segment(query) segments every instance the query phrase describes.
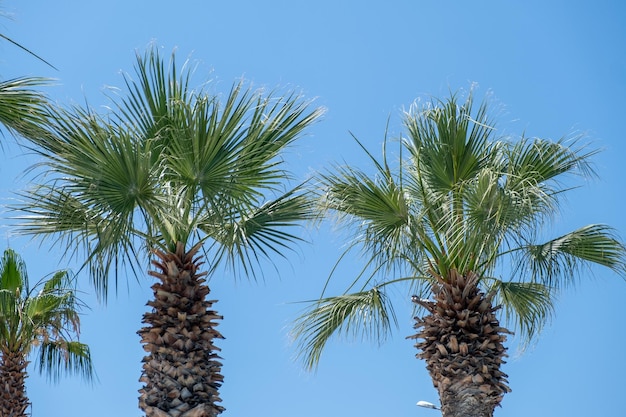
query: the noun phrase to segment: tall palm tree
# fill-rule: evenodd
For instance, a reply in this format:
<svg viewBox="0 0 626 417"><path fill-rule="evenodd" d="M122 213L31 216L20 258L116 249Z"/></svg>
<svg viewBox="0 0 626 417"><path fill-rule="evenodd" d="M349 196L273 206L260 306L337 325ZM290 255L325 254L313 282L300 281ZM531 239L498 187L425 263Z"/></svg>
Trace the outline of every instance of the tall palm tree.
<svg viewBox="0 0 626 417"><path fill-rule="evenodd" d="M90 380L93 375L92 363L88 346L77 340L80 328L79 310L83 307L73 287L74 278L66 271L58 271L48 279L30 288L25 263L14 251L7 249L0 260L0 388L0 415L10 417L25 417L29 403L25 388L25 380L27 376L28 357L33 350L38 350L38 369L56 381L62 372L76 373Z"/></svg>
<svg viewBox="0 0 626 417"><path fill-rule="evenodd" d="M388 333L397 318L386 289L393 285L407 284L418 312L415 318L417 357L424 360L440 397L442 414L446 417L490 417L509 388L501 366L506 355L505 340L509 331L499 323L501 319L521 332L523 341L534 337L553 312L555 293L561 288L575 284L584 267L597 263L623 274L626 270L626 249L607 225L591 224L554 238L546 237L543 228L553 217L565 192L571 188L565 180L569 174L592 175L589 160L594 153L577 142L522 138L516 141L499 138L485 102L474 112L471 92L463 102L455 94L447 101L433 101L422 107L412 107L403 120L409 136L402 140L399 167L393 170L385 156L380 163L368 152L375 168L373 173L350 167L337 166L335 171L320 175L320 197L324 211L336 214L339 223L353 233L347 252L359 249L367 264L345 293L338 296L325 296L311 304L297 320L293 330L306 366L315 367L331 335L362 333L380 340Z"/></svg>
<svg viewBox="0 0 626 417"><path fill-rule="evenodd" d="M202 89L192 90L189 86L192 70L185 66L180 76L173 54L168 69L155 48L136 58L137 81L125 76L128 97L113 98L112 112L104 118L87 109L76 108L56 114L48 137L33 142L33 149L43 156L44 180L23 195L21 232L57 238L65 247L78 248L72 255L85 255L86 265L97 290L106 298L110 276L116 279L124 266L134 272L146 267L151 258L154 296L148 304L153 309L142 317L145 326L138 332L147 355L144 359L139 404L147 416L198 417L215 416L222 412L218 390L222 382L221 365L214 339L223 337L215 328L221 319L205 296L210 292L204 277L226 265L247 276L256 277L260 260L281 254L300 238L285 229L310 216L310 200L300 188L284 189L289 176L283 167L282 152L320 116L321 109L309 110L310 104L293 93L281 97L237 83L223 99Z"/></svg>

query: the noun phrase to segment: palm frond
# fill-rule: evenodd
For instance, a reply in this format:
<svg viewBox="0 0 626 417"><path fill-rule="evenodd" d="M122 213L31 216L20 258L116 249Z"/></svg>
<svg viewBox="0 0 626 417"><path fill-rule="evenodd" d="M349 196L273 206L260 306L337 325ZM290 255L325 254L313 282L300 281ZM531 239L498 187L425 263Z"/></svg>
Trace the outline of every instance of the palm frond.
<svg viewBox="0 0 626 417"><path fill-rule="evenodd" d="M113 266L115 274L124 265L133 266L138 262L134 236L135 232L128 219L108 211L99 213L76 196L62 188L52 184L38 186L19 194L21 202L13 205L12 209L21 213L13 217L17 222L16 233L31 235L36 234L44 239L49 239L56 245L69 248L65 255L70 259L84 259L84 264L89 268L92 281L99 296L105 301L108 293L108 278Z"/></svg>
<svg viewBox="0 0 626 417"><path fill-rule="evenodd" d="M531 139L522 137L519 141L502 148L505 163L500 180L501 187L511 202L508 209L515 214L508 225L514 233L523 233L527 230L533 230L544 221L551 218L558 209L561 194L570 188L565 188L563 183L567 175L577 174L587 178L594 174L589 159L598 152L594 149L589 150L584 146L578 146L578 139L568 144L564 138L556 142L537 138Z"/></svg>
<svg viewBox="0 0 626 417"><path fill-rule="evenodd" d="M607 267L622 275L626 275L626 248L616 237L613 229L605 225L591 224L541 244L528 245L522 248L520 274L528 273L531 280L557 288L575 283L580 268L594 264Z"/></svg>
<svg viewBox="0 0 626 417"><path fill-rule="evenodd" d="M51 341L46 343L42 343L39 349L39 359L37 365L39 372L46 375L52 382L57 382L63 374L81 376L87 381L92 381L95 375L89 347L85 344L75 341L70 341L62 340L60 341Z"/></svg>
<svg viewBox="0 0 626 417"><path fill-rule="evenodd" d="M135 67L135 73L139 80L134 80L131 76L125 75L124 80L128 94L119 100L111 96L117 110L114 114L122 124L126 125L137 131L137 140L142 141L160 138L162 149L166 149L172 137L169 131L172 126L176 126L174 119L179 116L181 108L185 106L193 93L189 88L189 84L193 70L183 71L179 77L175 54L171 55L169 66L167 68L157 48L149 48L143 56L137 53ZM157 158L157 154L152 157Z"/></svg>
<svg viewBox="0 0 626 417"><path fill-rule="evenodd" d="M11 347L19 346L19 336L16 331L18 329L20 321L20 298L14 291L0 288L0 340L4 346ZM29 329L24 328L24 333L29 332Z"/></svg>
<svg viewBox="0 0 626 417"><path fill-rule="evenodd" d="M0 81L0 123L3 125L11 132L29 139L42 137L45 133L45 126L48 120L47 116L50 104L47 96L43 93L37 90L37 88L50 85L52 80L39 77L23 77L2 81Z"/></svg>
<svg viewBox="0 0 626 417"><path fill-rule="evenodd" d="M536 138L531 139L523 137L511 147L506 159L508 163L508 174L509 188L516 189L524 189L528 183L539 184L562 177L566 173L577 173L586 177L592 176L594 172L589 159L598 153L597 149L589 149L585 146L579 145L580 139L574 139L568 144L566 138L562 138L555 142L548 140Z"/></svg>
<svg viewBox="0 0 626 417"><path fill-rule="evenodd" d="M321 190L320 204L323 211L330 211L337 214L339 223L345 226L353 237L350 246L360 246L367 257L373 259L376 264L385 264L392 268L395 261L410 242L410 229L413 218L410 212L410 208L404 194L395 180L387 175L385 165L379 165L378 175L374 177L351 167L336 167L337 174L332 175L328 174L320 176Z"/></svg>
<svg viewBox="0 0 626 417"><path fill-rule="evenodd" d="M325 175L321 177L323 186L326 191L323 202L325 207L346 215L357 217L366 220L381 232L389 232L396 229L400 226L406 225L409 213L401 191L391 179L387 178L381 181L377 181L364 173L350 167L338 167L336 176ZM389 233L381 233L385 236Z"/></svg>
<svg viewBox="0 0 626 417"><path fill-rule="evenodd" d="M506 323L514 325L516 330L519 330L522 334L521 340L525 346L535 336L540 333L543 327L550 319L554 312L554 301L555 291L548 286L537 282L524 282L506 281L494 280L490 289L496 293L495 303L502 306Z"/></svg>
<svg viewBox="0 0 626 417"><path fill-rule="evenodd" d="M72 288L75 284L75 277L72 276L69 270L60 270L54 273L48 278L44 282L42 292L47 293L52 293L61 292ZM35 285L39 287L39 284Z"/></svg>
<svg viewBox="0 0 626 417"><path fill-rule="evenodd" d="M227 223L228 219L221 216L217 221L212 217L199 219L197 227L213 239L217 247L215 259L215 263L225 262L233 267L238 263L243 267L245 273L255 276L255 266L262 258L270 260L272 254L284 257L284 250L293 250L292 244L303 240L285 229L289 227L312 218L314 214L312 200L305 194L300 193L298 187L281 196L256 207L249 213L237 213L237 216Z"/></svg>
<svg viewBox="0 0 626 417"><path fill-rule="evenodd" d="M221 194L228 195L235 190L236 185L230 180L238 156L237 144L241 139L241 127L244 122L247 112L252 104L244 92L242 102L236 103L240 92L238 88L234 88L229 96L227 104L222 109L217 98L200 100L191 105L180 104L183 115L175 126L170 126L167 150L164 154L173 178L185 184L191 194L195 195L199 190L206 200L218 198Z"/></svg>
<svg viewBox="0 0 626 417"><path fill-rule="evenodd" d="M299 341L298 346L299 354L308 369L312 369L318 364L322 351L326 344L333 335L341 335L354 338L359 335L381 343L390 332L392 324L397 325L395 313L385 294L376 287L368 291L327 298L314 302L308 310L296 320L292 333L295 339Z"/></svg>
<svg viewBox="0 0 626 417"><path fill-rule="evenodd" d="M17 253L11 249L6 249L3 254L0 260L0 289L14 292L16 296L20 296L29 292L29 284L27 271L24 263Z"/></svg>
<svg viewBox="0 0 626 417"><path fill-rule="evenodd" d="M413 107L405 116L404 122L409 134L409 139L405 142L411 155L420 159L424 177L430 188L445 193L453 190L461 183L472 178L475 174L485 164L485 157L489 155L489 140L495 130L495 126L488 116L486 101L481 105L478 111L473 114L473 95L471 91L463 104L459 104L454 94L448 101L435 101L421 108Z"/></svg>

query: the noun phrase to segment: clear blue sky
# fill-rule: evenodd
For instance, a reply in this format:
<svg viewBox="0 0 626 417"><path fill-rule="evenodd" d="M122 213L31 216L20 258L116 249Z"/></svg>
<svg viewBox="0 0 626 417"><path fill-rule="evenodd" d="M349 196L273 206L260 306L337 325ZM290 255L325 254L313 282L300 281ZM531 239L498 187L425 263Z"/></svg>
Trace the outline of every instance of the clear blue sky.
<svg viewBox="0 0 626 417"><path fill-rule="evenodd" d="M226 92L233 81L243 76L258 86L297 88L328 109L327 114L287 156L300 178L335 161L345 161L364 167L366 161L351 138L349 130L378 153L387 120L391 116L391 134L399 134L399 114L417 98L432 95L442 97L473 82L479 83L479 96L491 90L502 106L502 131L556 139L574 132L586 132L596 145L606 150L595 158L599 178L572 193L554 227L554 233L592 223L609 223L626 238L624 167L626 148L623 125L626 93L626 10L622 0L576 1L454 1L394 0L375 2L322 0L315 2L281 1L123 1L89 2L4 0L0 5L14 20L0 19L0 31L35 51L59 69L53 70L6 42L0 42L0 77L43 76L58 78L58 85L47 91L62 104L88 102L95 106L104 105L103 87L122 85L120 71L133 72L135 50L143 52L153 40L167 53L176 47L179 61L189 56L199 63L196 81L218 80L216 91ZM319 232L309 229L305 235L310 241L279 266L280 275L268 269L265 282L236 281L228 274L217 274L210 283L217 310L226 317L219 328L227 339L221 342L225 380L221 392L227 416L294 417L393 416L397 417L434 416L439 412L415 407L416 400L438 401L423 362L414 359L416 351L405 336L412 334L411 307L407 294L398 294L399 328L384 346L337 340L329 346L316 373L306 373L294 359L295 352L286 332L301 307L290 302L317 297L341 247L342 238L325 227ZM509 361L504 367L513 390L496 411L496 417L624 415L626 328L623 307L626 283L612 272L596 271L595 277L583 276L578 289L561 295L557 316L532 349L520 356L512 342ZM83 317L82 341L91 345L99 380L92 388L76 378L66 378L53 387L33 373L26 382L35 417L80 417L139 416L137 393L143 353L136 333L150 293L148 276L121 282L118 295L105 306L97 304L85 279L82 286L92 310ZM8 244L25 257L32 279L67 265L59 262L61 250L11 237L8 220L0 220L2 249ZM20 174L34 160L21 157L15 146L6 145L0 156L0 199L5 201L28 182ZM337 282L337 292L361 263L356 258L342 268L346 280Z"/></svg>

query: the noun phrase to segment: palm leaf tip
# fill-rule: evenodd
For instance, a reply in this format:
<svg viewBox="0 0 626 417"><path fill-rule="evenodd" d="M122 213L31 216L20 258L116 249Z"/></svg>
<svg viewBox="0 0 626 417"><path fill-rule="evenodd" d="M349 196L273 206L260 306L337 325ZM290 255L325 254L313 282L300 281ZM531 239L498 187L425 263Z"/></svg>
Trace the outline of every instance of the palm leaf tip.
<svg viewBox="0 0 626 417"><path fill-rule="evenodd" d="M370 290L357 293L325 298L318 300L296 320L292 333L293 338L298 342L298 355L304 362L306 368L310 370L315 368L319 362L323 349L330 338L334 335L341 335L351 338L355 338L359 335L380 343L388 336L391 330L392 324L397 325L397 321L394 311L385 294L378 287Z"/></svg>
<svg viewBox="0 0 626 417"><path fill-rule="evenodd" d="M35 53L21 44L3 34L0 34L0 38L4 39L5 40L24 51L31 55L52 68L58 71L58 68L57 68L49 62L44 59L40 56Z"/></svg>
<svg viewBox="0 0 626 417"><path fill-rule="evenodd" d="M615 230L606 225L592 224L573 231L544 243L528 246L525 255L524 263L531 272L535 281L540 281L548 285L556 287L571 283L572 278L577 276L577 271L582 267L594 264L606 267L626 278L626 248L617 236ZM557 279L565 276L565 280Z"/></svg>
<svg viewBox="0 0 626 417"><path fill-rule="evenodd" d="M47 375L48 379L54 382L58 382L62 374L82 376L87 382L92 382L95 376L90 349L86 344L76 341L62 341L54 343L45 343L40 347L39 372Z"/></svg>

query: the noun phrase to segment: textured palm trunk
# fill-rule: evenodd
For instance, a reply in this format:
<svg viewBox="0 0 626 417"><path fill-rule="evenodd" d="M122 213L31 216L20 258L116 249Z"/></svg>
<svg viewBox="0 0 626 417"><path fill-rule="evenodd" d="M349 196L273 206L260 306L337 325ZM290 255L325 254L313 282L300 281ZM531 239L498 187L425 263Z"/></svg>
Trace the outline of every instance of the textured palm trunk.
<svg viewBox="0 0 626 417"><path fill-rule="evenodd" d="M29 404L25 389L25 380L27 376L26 369L29 362L25 360L24 355L12 352L2 352L0 363L0 393L1 397L0 406L0 416L5 417L25 417Z"/></svg>
<svg viewBox="0 0 626 417"><path fill-rule="evenodd" d="M492 417L495 407L499 405L505 393L510 392L505 375L500 369L506 355L506 349L503 344L509 331L500 326L494 312L499 308L492 306L491 299L477 288L478 277L474 274L462 275L453 270L448 278L433 286L433 290L435 297L433 302L413 300L424 307L431 313L422 318L416 317L415 328L421 330L415 335L409 338L420 339L415 345L420 351L416 357L426 360L427 368L440 397L442 416L447 417Z"/></svg>
<svg viewBox="0 0 626 417"><path fill-rule="evenodd" d="M200 244L186 252L183 244L179 243L175 253L155 252L157 259L152 262L157 270L148 272L160 281L153 285L154 300L147 303L153 310L143 315L143 323L147 324L139 332L144 350L149 353L143 359L143 372L140 381L146 384L140 389L139 405L148 417L215 417L225 409L217 404L221 401L218 391L223 381L220 358L217 353L220 349L213 344L215 338L224 338L215 328L220 317L211 309L214 302L205 300L210 290L202 277L207 273L199 273L200 257L196 257Z"/></svg>

